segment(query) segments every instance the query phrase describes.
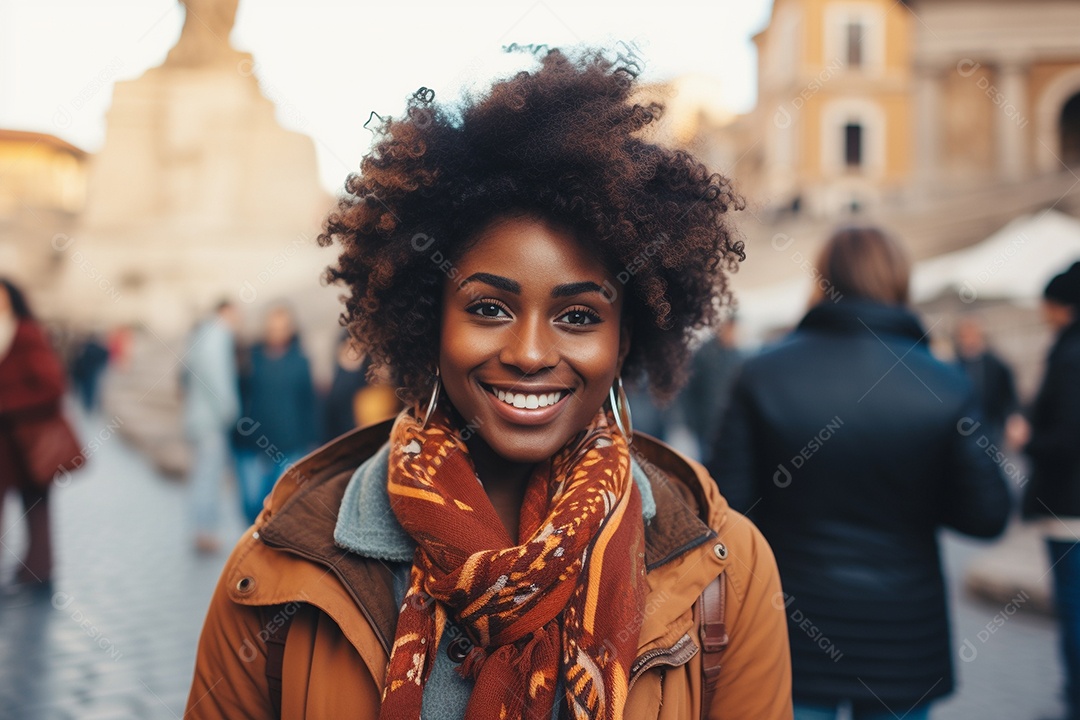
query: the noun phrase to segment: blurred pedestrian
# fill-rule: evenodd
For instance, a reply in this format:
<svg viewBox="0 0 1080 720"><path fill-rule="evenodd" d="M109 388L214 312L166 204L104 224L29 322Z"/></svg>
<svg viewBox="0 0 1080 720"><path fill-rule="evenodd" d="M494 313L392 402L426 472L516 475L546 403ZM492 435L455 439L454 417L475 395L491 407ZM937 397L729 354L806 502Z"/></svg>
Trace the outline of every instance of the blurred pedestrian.
<svg viewBox="0 0 1080 720"><path fill-rule="evenodd" d="M819 278L810 310L787 339L745 362L734 385L731 404L719 434L711 471L731 505L754 518L775 551L785 594L772 600L788 610L796 720L835 718L848 705L856 720L902 717L912 720L928 718L930 703L954 689L947 606L936 531L943 525L977 537L995 537L1006 527L1010 499L1003 476L969 432L979 416L975 389L959 369L938 360L928 351L927 332L907 306L910 264L901 246L876 228L846 228L831 236L818 259Z"/></svg>
<svg viewBox="0 0 1080 720"><path fill-rule="evenodd" d="M385 368L375 368L370 379L369 372L371 361L370 356L364 352L359 343L345 332L339 342L336 355L337 360L331 386L324 400L323 409L323 442L328 442L357 427L363 427L380 422L396 415L403 407Z"/></svg>
<svg viewBox="0 0 1080 720"><path fill-rule="evenodd" d="M987 436L997 447L1002 445L1008 421L1018 412L1018 401L1012 369L988 345L982 324L978 318L972 315L965 315L957 320L954 336L957 361L973 383Z"/></svg>
<svg viewBox="0 0 1080 720"><path fill-rule="evenodd" d="M134 332L132 327L127 325L120 325L113 328L107 335L106 343L109 354L109 363L112 368L127 372L131 363L132 350L134 343Z"/></svg>
<svg viewBox="0 0 1080 720"><path fill-rule="evenodd" d="M100 380L109 362L109 353L108 349L96 333L90 333L79 343L72 361L71 372L82 406L87 413L94 413L99 409L100 401L99 394Z"/></svg>
<svg viewBox="0 0 1080 720"><path fill-rule="evenodd" d="M634 409L633 419L635 430L665 441L670 430L671 407L658 404L653 397L649 388L648 377L643 379L625 384L625 391L629 406Z"/></svg>
<svg viewBox="0 0 1080 720"><path fill-rule="evenodd" d="M196 550L205 553L215 552L219 549L220 491L228 470L230 433L238 418L240 408L235 353L235 335L239 322L239 311L229 300L220 301L211 316L200 322L192 332L185 355L181 383L184 395L184 428L194 453L190 475L190 498Z"/></svg>
<svg viewBox="0 0 1080 720"><path fill-rule="evenodd" d="M359 390L355 397L356 427L365 427L396 416L403 407L403 403L399 397L392 382L390 374L385 367L375 367L369 372L372 376L369 382ZM366 358L363 372L369 373L367 366L370 362L370 358Z"/></svg>
<svg viewBox="0 0 1080 720"><path fill-rule="evenodd" d="M686 386L680 394L678 402L680 417L696 440L700 460L707 464L711 459L713 444L728 406L732 384L743 359L743 353L737 348L737 320L732 317L724 321L717 331L709 336L694 354L691 366L691 373Z"/></svg>
<svg viewBox="0 0 1080 720"><path fill-rule="evenodd" d="M681 384L691 332L718 320L728 270L743 255L728 214L742 204L726 180L688 155L651 143L644 127L661 116L659 105L635 102L637 66L590 49L570 53L530 47L540 67L517 73L462 102L435 103L429 89L416 92L401 115L377 127L377 143L329 219L320 243L340 242L341 253L329 276L348 285L347 320L378 368L388 368L408 406L394 419L339 438L286 472L226 566L206 618L186 716L198 720L239 717L488 718L678 719L703 716L750 720L791 720L790 671L783 609L769 602L781 590L771 552L753 525L730 511L702 467L659 441L634 432L623 382L646 373L657 399L673 397Z"/></svg>
<svg viewBox="0 0 1080 720"><path fill-rule="evenodd" d="M328 442L359 426L358 417L358 404L360 391L367 386L366 374L369 363L366 355L347 331L343 331L338 343L335 354L335 365L330 387L327 392L323 404L323 442Z"/></svg>
<svg viewBox="0 0 1080 720"><path fill-rule="evenodd" d="M6 494L12 489L19 492L29 536L29 545L15 578L17 585L47 589L52 577L53 557L49 510L51 473L42 476L32 468L36 463L31 454L39 451L37 443L22 432L28 427L39 427L42 421L59 417L65 385L63 366L33 315L21 290L7 279L0 279L0 518Z"/></svg>
<svg viewBox="0 0 1080 720"><path fill-rule="evenodd" d="M286 305L274 305L266 313L261 341L251 347L246 371L240 381L242 401L242 417L237 424L236 460L238 485L242 510L247 521L253 523L275 481L285 470L313 448L318 436L314 389L308 360L303 351L292 311Z"/></svg>
<svg viewBox="0 0 1080 720"><path fill-rule="evenodd" d="M1025 449L1032 462L1031 478L1024 498L1023 512L1026 518L1039 518L1047 538L1065 669L1067 720L1080 720L1080 546L1080 423L1080 261L1048 282L1044 292L1043 314L1055 337L1047 358L1044 377L1030 413L1031 438Z"/></svg>

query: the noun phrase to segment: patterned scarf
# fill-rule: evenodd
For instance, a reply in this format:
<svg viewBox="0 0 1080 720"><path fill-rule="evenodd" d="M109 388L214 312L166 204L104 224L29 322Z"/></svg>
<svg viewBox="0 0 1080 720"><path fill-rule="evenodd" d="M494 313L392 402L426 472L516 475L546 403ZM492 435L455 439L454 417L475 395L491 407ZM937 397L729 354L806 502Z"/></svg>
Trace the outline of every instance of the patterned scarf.
<svg viewBox="0 0 1080 720"><path fill-rule="evenodd" d="M464 442L440 406L424 429L409 409L400 414L391 433L389 496L398 521L417 543L409 588L401 608L384 689L381 720L419 719L424 685L432 669L448 614L463 628L475 644L457 671L475 683L465 714L466 720L508 719L551 720L560 678L565 694L563 716L583 720L621 718L627 697L629 667L636 653L645 590L641 498L631 477L627 444L604 409L548 461L538 463L528 480L516 544L510 537L479 482Z"/></svg>

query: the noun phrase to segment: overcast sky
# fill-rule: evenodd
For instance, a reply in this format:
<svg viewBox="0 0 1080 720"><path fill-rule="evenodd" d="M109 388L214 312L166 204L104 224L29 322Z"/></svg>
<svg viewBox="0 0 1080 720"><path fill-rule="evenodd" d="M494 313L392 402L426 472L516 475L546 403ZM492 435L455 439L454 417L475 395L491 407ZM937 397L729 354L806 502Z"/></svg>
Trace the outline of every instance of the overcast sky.
<svg viewBox="0 0 1080 720"><path fill-rule="evenodd" d="M242 0L231 44L253 54L264 94L276 101L280 123L315 138L322 184L335 192L369 146L371 134L362 128L371 111L393 115L400 112L405 98L420 86L432 87L440 98L456 97L465 86L479 87L522 66L524 58L503 54L501 47L510 43L545 43L552 46L585 43L613 46L617 40L635 41L645 62L645 79L659 80L687 73L715 77L722 102L734 111L745 111L754 104L756 59L750 37L767 23L772 0L654 0L617 3L576 0L477 2L362 2L358 0ZM0 0L0 127L52 133L92 152L100 149L105 135L104 121L114 81L132 79L161 62L179 35L184 12L176 0Z"/></svg>

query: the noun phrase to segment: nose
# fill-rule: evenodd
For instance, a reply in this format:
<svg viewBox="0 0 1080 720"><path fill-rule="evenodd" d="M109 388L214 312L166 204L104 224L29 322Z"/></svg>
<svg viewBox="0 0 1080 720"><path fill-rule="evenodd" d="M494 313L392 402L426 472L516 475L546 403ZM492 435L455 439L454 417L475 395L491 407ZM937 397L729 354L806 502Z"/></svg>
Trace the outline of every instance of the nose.
<svg viewBox="0 0 1080 720"><path fill-rule="evenodd" d="M498 357L503 364L515 367L525 374L531 374L543 369L555 367L559 360L558 339L554 330L544 316L536 316L519 322L508 328L507 339Z"/></svg>

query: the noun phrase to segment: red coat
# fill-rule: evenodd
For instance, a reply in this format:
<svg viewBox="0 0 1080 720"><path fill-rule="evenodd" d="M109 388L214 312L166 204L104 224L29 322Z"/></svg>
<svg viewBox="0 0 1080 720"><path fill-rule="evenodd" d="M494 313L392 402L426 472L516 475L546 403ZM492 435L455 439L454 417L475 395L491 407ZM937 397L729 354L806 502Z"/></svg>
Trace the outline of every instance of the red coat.
<svg viewBox="0 0 1080 720"><path fill-rule="evenodd" d="M0 361L0 493L14 486L31 484L14 451L10 428L26 417L40 417L58 411L65 388L65 377L62 365L40 326L34 320L20 320L9 352Z"/></svg>

